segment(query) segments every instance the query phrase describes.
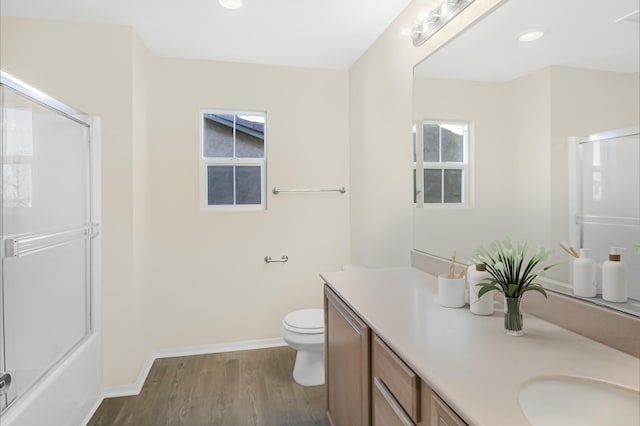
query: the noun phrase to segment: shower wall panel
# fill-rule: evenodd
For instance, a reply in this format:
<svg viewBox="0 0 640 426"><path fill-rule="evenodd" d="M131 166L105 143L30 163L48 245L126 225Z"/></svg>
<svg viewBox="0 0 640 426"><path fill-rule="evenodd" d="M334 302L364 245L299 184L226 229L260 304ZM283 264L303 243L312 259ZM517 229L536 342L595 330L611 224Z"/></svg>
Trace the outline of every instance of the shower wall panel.
<svg viewBox="0 0 640 426"><path fill-rule="evenodd" d="M13 404L30 392L37 393L38 383L53 375L53 371L89 337L92 330L91 318L92 238L98 228L92 223L90 127L84 120L66 113L13 87L2 84L0 88L2 112L2 200L1 219L2 249L0 307L0 371L10 374L12 383L0 398L0 412L10 410Z"/></svg>

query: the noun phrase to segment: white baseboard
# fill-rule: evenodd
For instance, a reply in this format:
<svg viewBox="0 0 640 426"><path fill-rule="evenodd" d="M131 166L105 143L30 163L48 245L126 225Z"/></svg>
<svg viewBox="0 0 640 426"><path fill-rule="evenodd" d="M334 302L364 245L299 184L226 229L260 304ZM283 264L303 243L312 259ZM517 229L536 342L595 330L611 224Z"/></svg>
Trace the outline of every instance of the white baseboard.
<svg viewBox="0 0 640 426"><path fill-rule="evenodd" d="M286 342L280 337L278 338L233 342L208 345L176 348L160 349L152 351L142 368L135 383L131 384L104 387L103 391L103 398L107 398L138 395L141 390L153 364L156 359L184 356L198 355L267 348L285 346Z"/></svg>
<svg viewBox="0 0 640 426"><path fill-rule="evenodd" d="M91 420L93 416L104 399L104 396L99 396L101 397L97 398L81 424L86 426Z"/></svg>

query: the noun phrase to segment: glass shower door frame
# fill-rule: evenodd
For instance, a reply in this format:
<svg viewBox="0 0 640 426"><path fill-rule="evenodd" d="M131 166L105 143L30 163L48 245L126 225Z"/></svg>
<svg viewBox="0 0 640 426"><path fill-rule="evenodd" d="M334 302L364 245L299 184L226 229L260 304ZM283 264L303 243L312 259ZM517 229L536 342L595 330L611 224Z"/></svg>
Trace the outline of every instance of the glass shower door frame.
<svg viewBox="0 0 640 426"><path fill-rule="evenodd" d="M5 296L5 259L25 256L61 247L73 243L83 247L84 257L85 323L83 335L39 374L19 396L10 390L0 397L0 414L7 410L11 405L51 371L69 354L85 342L94 330L93 314L95 301L92 284L95 279L93 241L99 231L96 218L96 212L92 209L96 202L93 192L95 185L93 178L96 166L91 138L93 132L91 119L85 114L56 100L2 72L0 81L1 85L30 101L80 125L84 128L85 164L86 175L84 225L68 229L60 229L45 233L28 233L12 235L6 239L4 225L4 208L0 209L0 232L2 236L2 245L0 249L2 260L2 266L0 288L0 304L3 308L0 320L0 371L7 367L6 336L5 304L7 300ZM3 144L5 140L6 132L4 116L4 88L0 92L0 105L2 105L2 122L0 126Z"/></svg>

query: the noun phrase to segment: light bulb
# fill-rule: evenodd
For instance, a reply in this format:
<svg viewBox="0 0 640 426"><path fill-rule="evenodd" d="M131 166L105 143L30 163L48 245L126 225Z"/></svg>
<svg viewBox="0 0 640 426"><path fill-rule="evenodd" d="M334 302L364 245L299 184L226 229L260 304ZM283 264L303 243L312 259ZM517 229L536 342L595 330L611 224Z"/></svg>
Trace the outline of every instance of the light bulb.
<svg viewBox="0 0 640 426"><path fill-rule="evenodd" d="M444 0L440 6L440 14L443 16L447 16L453 11L459 7L459 1L457 0Z"/></svg>

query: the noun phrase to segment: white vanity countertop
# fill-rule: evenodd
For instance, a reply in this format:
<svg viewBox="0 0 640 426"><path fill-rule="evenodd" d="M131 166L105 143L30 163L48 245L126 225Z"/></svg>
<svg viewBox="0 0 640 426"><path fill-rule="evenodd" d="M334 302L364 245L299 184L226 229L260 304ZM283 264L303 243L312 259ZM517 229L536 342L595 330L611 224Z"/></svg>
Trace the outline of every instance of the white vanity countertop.
<svg viewBox="0 0 640 426"><path fill-rule="evenodd" d="M537 377L554 375L586 377L640 390L640 359L609 347L525 313L524 318L524 337L511 337L504 334L502 310L498 310L491 316L478 316L471 313L467 307L456 309L440 307L437 300L437 278L413 268L369 269L321 273L322 278L379 336L470 425L529 425L519 405L519 391L526 382ZM544 297L529 292L525 297Z"/></svg>

